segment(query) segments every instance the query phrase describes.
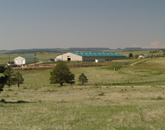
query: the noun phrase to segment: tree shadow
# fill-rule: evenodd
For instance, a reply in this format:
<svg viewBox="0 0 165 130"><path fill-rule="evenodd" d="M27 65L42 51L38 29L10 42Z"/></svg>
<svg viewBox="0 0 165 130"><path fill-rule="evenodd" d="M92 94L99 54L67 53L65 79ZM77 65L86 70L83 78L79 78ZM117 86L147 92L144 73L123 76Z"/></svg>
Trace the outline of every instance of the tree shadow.
<svg viewBox="0 0 165 130"><path fill-rule="evenodd" d="M14 104L27 103L36 103L38 102L33 102L27 101L20 100L16 101L0 101L6 104Z"/></svg>

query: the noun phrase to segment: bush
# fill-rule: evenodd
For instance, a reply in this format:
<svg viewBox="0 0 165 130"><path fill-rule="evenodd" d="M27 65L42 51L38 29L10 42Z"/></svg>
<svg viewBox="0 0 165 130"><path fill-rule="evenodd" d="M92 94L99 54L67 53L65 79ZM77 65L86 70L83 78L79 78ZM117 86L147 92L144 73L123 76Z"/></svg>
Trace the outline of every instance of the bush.
<svg viewBox="0 0 165 130"><path fill-rule="evenodd" d="M83 73L79 76L79 80L77 81L81 82L82 85L85 85L83 84L88 82L88 81L87 77L83 74L85 73Z"/></svg>
<svg viewBox="0 0 165 130"><path fill-rule="evenodd" d="M131 53L129 53L129 58L132 58L133 56L133 54Z"/></svg>

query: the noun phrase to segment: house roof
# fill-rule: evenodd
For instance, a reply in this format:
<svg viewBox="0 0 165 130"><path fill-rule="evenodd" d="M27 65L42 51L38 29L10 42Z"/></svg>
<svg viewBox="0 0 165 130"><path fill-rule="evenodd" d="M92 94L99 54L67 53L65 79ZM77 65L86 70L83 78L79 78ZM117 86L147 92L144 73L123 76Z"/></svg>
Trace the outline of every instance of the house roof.
<svg viewBox="0 0 165 130"><path fill-rule="evenodd" d="M124 57L126 56L113 52L69 52L80 56L124 56Z"/></svg>
<svg viewBox="0 0 165 130"><path fill-rule="evenodd" d="M36 57L32 56L21 56L22 58L29 59L36 59L34 58L38 59Z"/></svg>

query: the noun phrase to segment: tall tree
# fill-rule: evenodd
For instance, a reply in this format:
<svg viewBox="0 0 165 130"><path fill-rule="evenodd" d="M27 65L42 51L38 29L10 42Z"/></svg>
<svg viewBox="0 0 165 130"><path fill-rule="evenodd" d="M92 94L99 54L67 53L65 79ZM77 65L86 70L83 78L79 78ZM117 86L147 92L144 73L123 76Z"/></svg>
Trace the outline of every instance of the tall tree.
<svg viewBox="0 0 165 130"><path fill-rule="evenodd" d="M13 85L15 85L16 81L15 75L13 71L11 66L8 66L5 71L4 74L7 78L6 83L6 85L10 86L9 87Z"/></svg>
<svg viewBox="0 0 165 130"><path fill-rule="evenodd" d="M6 69L4 66L0 66L0 73L4 73Z"/></svg>
<svg viewBox="0 0 165 130"><path fill-rule="evenodd" d="M5 76L0 76L0 92L3 91L4 86L6 83L7 77ZM0 66L0 73L4 73L5 71L5 67L4 66Z"/></svg>
<svg viewBox="0 0 165 130"><path fill-rule="evenodd" d="M81 82L82 85L85 85L83 84L88 82L88 81L87 77L83 74L85 73L83 73L79 76L79 80L77 81Z"/></svg>
<svg viewBox="0 0 165 130"><path fill-rule="evenodd" d="M20 84L23 84L24 80L21 73L17 72L15 75L16 82L19 88Z"/></svg>
<svg viewBox="0 0 165 130"><path fill-rule="evenodd" d="M65 62L61 62L57 64L54 68L52 72L50 72L50 84L54 84L59 83L62 87L64 82L65 83L74 84L74 79L75 75L72 73L71 72L66 63Z"/></svg>
<svg viewBox="0 0 165 130"><path fill-rule="evenodd" d="M132 58L133 56L133 54L131 53L129 53L129 58Z"/></svg>

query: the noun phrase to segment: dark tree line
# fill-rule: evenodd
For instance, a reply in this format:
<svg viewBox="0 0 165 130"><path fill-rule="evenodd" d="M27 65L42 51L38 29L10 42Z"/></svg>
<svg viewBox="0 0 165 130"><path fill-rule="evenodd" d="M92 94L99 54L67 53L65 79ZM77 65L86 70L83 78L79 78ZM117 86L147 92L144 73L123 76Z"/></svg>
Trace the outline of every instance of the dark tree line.
<svg viewBox="0 0 165 130"><path fill-rule="evenodd" d="M24 78L23 80L22 74L18 72L16 73L14 73L14 72L10 66L9 66L5 68L4 66L0 66L0 73L3 73L3 76L0 77L0 91L3 91L4 86L6 85L10 87L13 85L17 84L19 88L20 84L23 84Z"/></svg>

